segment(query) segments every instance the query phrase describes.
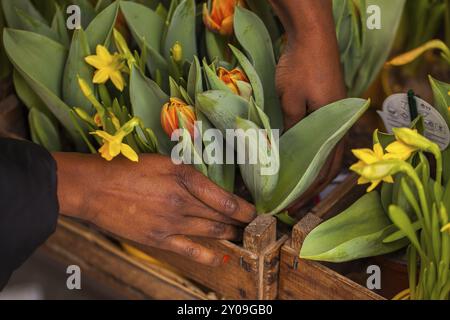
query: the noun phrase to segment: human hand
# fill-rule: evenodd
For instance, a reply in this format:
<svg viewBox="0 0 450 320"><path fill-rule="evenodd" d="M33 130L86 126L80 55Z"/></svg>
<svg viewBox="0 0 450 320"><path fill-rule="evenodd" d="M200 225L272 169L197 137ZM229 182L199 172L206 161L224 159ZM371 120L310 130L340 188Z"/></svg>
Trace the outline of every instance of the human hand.
<svg viewBox="0 0 450 320"><path fill-rule="evenodd" d="M175 252L203 264L217 266L223 262L223 256L190 240L188 236L205 237L215 239L237 240L241 237L240 229L254 219L255 215L254 207L245 201L221 189L191 166L173 164L169 158L158 155L140 155L139 163L134 163L122 158L107 162L95 155L58 153L54 155L58 165L58 197L60 201L60 209L63 214L86 220L111 233L134 242Z"/></svg>
<svg viewBox="0 0 450 320"><path fill-rule="evenodd" d="M281 98L284 117L284 123L287 130L303 119L307 115L328 104L346 98L346 90L339 56L339 52L335 32L335 26L332 11L332 0L305 0L301 1L281 0L270 0L286 31L287 44L278 64L276 72L276 80L277 90ZM332 181L339 172L342 162L344 146L341 142L331 155L316 181L298 201L289 209L293 211L304 205Z"/></svg>

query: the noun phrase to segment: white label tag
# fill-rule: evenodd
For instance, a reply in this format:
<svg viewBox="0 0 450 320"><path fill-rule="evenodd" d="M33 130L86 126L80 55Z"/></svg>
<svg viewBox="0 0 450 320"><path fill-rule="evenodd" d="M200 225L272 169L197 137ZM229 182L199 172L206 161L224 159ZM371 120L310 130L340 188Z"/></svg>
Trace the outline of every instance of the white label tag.
<svg viewBox="0 0 450 320"><path fill-rule="evenodd" d="M424 118L424 123L425 129L424 136L436 143L440 146L441 150L445 150L450 144L450 131L444 119L438 111L431 105L425 101L417 97L415 97L417 104L418 114ZM392 133L392 128L410 127L411 123L408 100L407 94L395 94L388 97L383 104L383 110L377 112L383 120L388 133Z"/></svg>

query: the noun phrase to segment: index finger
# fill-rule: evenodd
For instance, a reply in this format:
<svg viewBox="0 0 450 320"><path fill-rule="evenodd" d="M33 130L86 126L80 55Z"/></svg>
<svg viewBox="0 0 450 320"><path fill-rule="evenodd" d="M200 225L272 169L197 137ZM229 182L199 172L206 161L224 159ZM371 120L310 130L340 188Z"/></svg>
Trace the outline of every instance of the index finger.
<svg viewBox="0 0 450 320"><path fill-rule="evenodd" d="M193 169L191 170L184 168L180 173L180 178L187 191L191 193L194 197L219 213L241 222L250 223L256 216L256 212L254 206L239 197L224 190L212 182L202 174Z"/></svg>

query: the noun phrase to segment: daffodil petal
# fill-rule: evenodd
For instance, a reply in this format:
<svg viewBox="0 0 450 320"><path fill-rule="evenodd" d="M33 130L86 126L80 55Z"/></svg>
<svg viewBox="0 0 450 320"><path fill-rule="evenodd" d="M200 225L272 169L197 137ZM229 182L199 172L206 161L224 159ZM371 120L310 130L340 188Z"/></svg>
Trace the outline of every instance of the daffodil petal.
<svg viewBox="0 0 450 320"><path fill-rule="evenodd" d="M125 84L124 78L123 77L120 71L112 71L109 76L114 85L119 91L123 91Z"/></svg>
<svg viewBox="0 0 450 320"><path fill-rule="evenodd" d="M104 144L99 150L100 155L101 155L105 160L110 161L114 158L110 155L109 150L109 146L106 144Z"/></svg>
<svg viewBox="0 0 450 320"><path fill-rule="evenodd" d="M446 224L446 225L442 227L441 232L445 232L446 231L450 232L450 223Z"/></svg>
<svg viewBox="0 0 450 320"><path fill-rule="evenodd" d="M101 45L97 45L96 49L96 53L98 57L104 61L109 64L112 61L113 57L109 52L107 48Z"/></svg>
<svg viewBox="0 0 450 320"><path fill-rule="evenodd" d="M106 141L113 141L114 137L107 133L107 132L99 130L96 131L91 133L92 135L96 135L100 137Z"/></svg>
<svg viewBox="0 0 450 320"><path fill-rule="evenodd" d="M373 181L371 185L367 190L367 192L372 192L381 182L381 180L376 180L378 181Z"/></svg>
<svg viewBox="0 0 450 320"><path fill-rule="evenodd" d="M356 150L352 150L353 154L360 160L367 164L372 164L382 159L378 159L373 151L374 150L368 149L354 149Z"/></svg>
<svg viewBox="0 0 450 320"><path fill-rule="evenodd" d="M384 154L383 148L380 143L376 143L373 148L374 153L377 158L382 159L382 158Z"/></svg>
<svg viewBox="0 0 450 320"><path fill-rule="evenodd" d="M358 185L361 185L365 184L370 183L370 180L367 179L363 177L360 177L357 182Z"/></svg>
<svg viewBox="0 0 450 320"><path fill-rule="evenodd" d="M121 151L121 147L122 143L117 141L114 141L109 143L109 152L112 157L115 157L120 154Z"/></svg>
<svg viewBox="0 0 450 320"><path fill-rule="evenodd" d="M393 177L392 176L388 176L384 178L383 177L383 181L387 183L391 183L390 184L394 183Z"/></svg>
<svg viewBox="0 0 450 320"><path fill-rule="evenodd" d="M125 157L134 162L138 162L138 156L137 154L129 145L125 144L121 144L121 152Z"/></svg>
<svg viewBox="0 0 450 320"><path fill-rule="evenodd" d="M85 60L88 64L96 68L97 69L101 69L105 67L107 67L107 65L104 60L103 60L99 57L95 55L93 55L86 57Z"/></svg>
<svg viewBox="0 0 450 320"><path fill-rule="evenodd" d="M107 82L110 76L108 69L101 69L97 71L96 71L93 79L93 83L99 84L103 84Z"/></svg>
<svg viewBox="0 0 450 320"><path fill-rule="evenodd" d="M396 141L392 143L385 149L388 153L386 156L387 159L394 159L407 160L416 149L404 143L399 141Z"/></svg>

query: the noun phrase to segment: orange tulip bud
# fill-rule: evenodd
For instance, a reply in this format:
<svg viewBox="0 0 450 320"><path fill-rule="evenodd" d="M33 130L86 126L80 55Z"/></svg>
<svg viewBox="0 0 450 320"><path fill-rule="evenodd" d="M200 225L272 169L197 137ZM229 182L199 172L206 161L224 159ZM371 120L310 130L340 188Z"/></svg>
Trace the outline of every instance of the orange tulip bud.
<svg viewBox="0 0 450 320"><path fill-rule="evenodd" d="M231 36L233 33L233 25L235 6L238 5L243 5L244 0L212 0L212 8L211 12L210 12L206 3L204 4L203 13L203 17L204 23L208 29L212 31L220 34L224 36Z"/></svg>
<svg viewBox="0 0 450 320"><path fill-rule="evenodd" d="M194 110L192 106L188 105L183 101L177 98L170 98L170 101L163 106L161 114L161 123L162 127L169 137L171 137L174 131L180 128L178 114L184 124L185 128L190 132L191 137L194 137L194 123L196 120L196 116Z"/></svg>
<svg viewBox="0 0 450 320"><path fill-rule="evenodd" d="M236 94L244 98L244 99L249 100L252 94L252 88L248 78L241 70L236 68L230 71L224 68L220 67L218 70L218 77Z"/></svg>

